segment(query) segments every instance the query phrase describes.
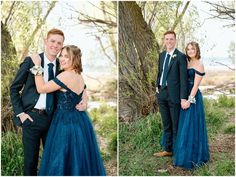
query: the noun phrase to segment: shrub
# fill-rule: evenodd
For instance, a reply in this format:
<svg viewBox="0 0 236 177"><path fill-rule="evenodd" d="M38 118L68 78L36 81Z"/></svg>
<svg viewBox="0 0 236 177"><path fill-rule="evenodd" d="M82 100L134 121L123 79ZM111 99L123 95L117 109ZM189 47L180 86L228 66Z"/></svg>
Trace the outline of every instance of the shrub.
<svg viewBox="0 0 236 177"><path fill-rule="evenodd" d="M232 97L228 97L225 95L221 95L218 100L218 106L221 107L228 107L226 108L231 107L233 107L234 109L235 105L235 100L234 99L236 98Z"/></svg>
<svg viewBox="0 0 236 177"><path fill-rule="evenodd" d="M231 124L228 124L224 130L224 133L228 134L232 134L230 133L234 134L235 132L235 124L229 123Z"/></svg>

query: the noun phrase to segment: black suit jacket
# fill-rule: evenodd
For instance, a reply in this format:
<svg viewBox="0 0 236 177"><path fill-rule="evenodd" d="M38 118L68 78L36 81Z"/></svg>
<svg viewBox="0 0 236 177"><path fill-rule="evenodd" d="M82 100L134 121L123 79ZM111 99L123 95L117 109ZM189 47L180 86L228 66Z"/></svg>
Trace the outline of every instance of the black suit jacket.
<svg viewBox="0 0 236 177"><path fill-rule="evenodd" d="M40 95L37 91L35 83L34 76L30 71L30 69L35 65L30 57L26 57L23 62L23 63L20 64L20 67L11 85L10 90L10 96L13 109L15 116L14 115L13 122L19 126L23 124L21 122L17 115L28 110L33 109L36 104L38 100ZM59 72L59 62L57 58L56 63L56 76ZM41 66L44 67L44 53L39 54L42 60Z"/></svg>
<svg viewBox="0 0 236 177"><path fill-rule="evenodd" d="M174 103L180 103L181 99L187 99L188 95L187 90L187 60L186 55L179 51L176 48L173 54L168 68L167 79L167 88L170 100ZM161 53L159 57L158 70L157 80L156 83L156 87L160 88L160 81L163 68L163 66L166 54L166 51L165 51Z"/></svg>

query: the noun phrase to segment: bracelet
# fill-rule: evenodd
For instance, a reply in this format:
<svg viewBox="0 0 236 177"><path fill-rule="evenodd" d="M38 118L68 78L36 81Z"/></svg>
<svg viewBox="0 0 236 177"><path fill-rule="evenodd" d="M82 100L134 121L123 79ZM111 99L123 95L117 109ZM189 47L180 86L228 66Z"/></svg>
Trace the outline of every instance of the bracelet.
<svg viewBox="0 0 236 177"><path fill-rule="evenodd" d="M191 103L196 104L196 100L194 96L189 95L187 102L188 101Z"/></svg>
<svg viewBox="0 0 236 177"><path fill-rule="evenodd" d="M31 68L30 69L31 73L35 75L36 76L42 75L43 72L43 68L40 66L36 65Z"/></svg>

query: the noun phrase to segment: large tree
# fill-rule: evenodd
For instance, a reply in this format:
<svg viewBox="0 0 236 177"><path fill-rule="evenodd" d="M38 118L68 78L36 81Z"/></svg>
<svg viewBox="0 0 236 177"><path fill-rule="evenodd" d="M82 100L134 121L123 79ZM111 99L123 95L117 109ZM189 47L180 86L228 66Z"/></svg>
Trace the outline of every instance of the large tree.
<svg viewBox="0 0 236 177"><path fill-rule="evenodd" d="M155 77L156 65L156 60L159 49L159 47L156 42L155 36L150 27L145 21L142 15L141 9L136 2L125 2L120 1L119 4L119 98L119 102L120 118L127 120L132 120L133 118L148 114L153 108L154 97L153 88L154 86L153 77Z"/></svg>
<svg viewBox="0 0 236 177"><path fill-rule="evenodd" d="M189 1L185 3L181 2L161 2L140 2L139 4L135 2L119 2L119 111L119 119L126 121L131 121L135 119L146 115L152 112L156 111L155 83L156 79L158 58L160 52L163 48L162 38L165 31L170 30L186 31L185 26L182 21L184 15L189 5Z"/></svg>

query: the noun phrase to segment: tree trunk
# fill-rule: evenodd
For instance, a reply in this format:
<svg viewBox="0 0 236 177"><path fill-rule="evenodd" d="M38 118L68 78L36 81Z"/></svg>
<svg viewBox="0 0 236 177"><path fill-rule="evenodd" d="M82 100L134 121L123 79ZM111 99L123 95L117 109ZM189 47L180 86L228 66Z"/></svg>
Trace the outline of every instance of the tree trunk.
<svg viewBox="0 0 236 177"><path fill-rule="evenodd" d="M6 132L8 130L15 131L16 129L12 122L13 113L12 110L9 96L10 90L9 86L13 76L11 73L14 72L15 65L14 60L16 56L16 49L12 40L12 38L10 34L6 25L1 22L1 56L2 64L1 62L2 71L1 69L2 79L2 83L1 88L2 92L2 96L1 100L3 104L2 105L2 113L1 118L2 128L2 132Z"/></svg>
<svg viewBox="0 0 236 177"><path fill-rule="evenodd" d="M119 119L126 121L132 121L137 118L148 114L154 110L155 94L155 83L157 71L157 60L159 51L159 47L156 42L154 34L151 29L147 24L142 16L141 9L136 2L130 2L120 1L119 4L119 99L119 111Z"/></svg>

